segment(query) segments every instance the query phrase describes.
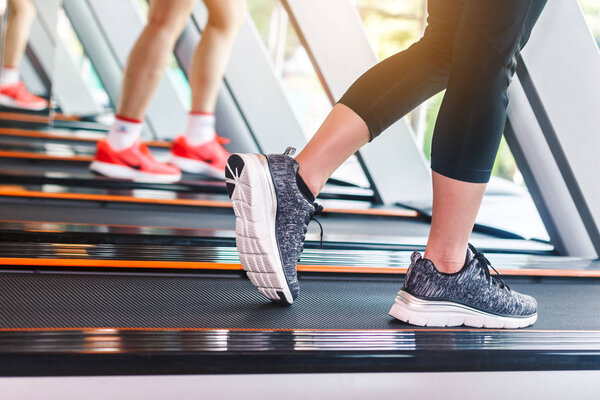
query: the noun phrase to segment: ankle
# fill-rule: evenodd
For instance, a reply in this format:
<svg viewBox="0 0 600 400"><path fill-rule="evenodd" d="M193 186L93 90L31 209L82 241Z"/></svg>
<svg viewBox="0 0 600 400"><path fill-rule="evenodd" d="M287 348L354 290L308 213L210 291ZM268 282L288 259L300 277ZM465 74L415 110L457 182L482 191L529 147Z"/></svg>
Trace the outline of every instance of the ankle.
<svg viewBox="0 0 600 400"><path fill-rule="evenodd" d="M113 149L118 151L132 146L136 141L140 139L142 133L143 125L142 121L121 116L116 116L115 120L108 133L106 139Z"/></svg>
<svg viewBox="0 0 600 400"><path fill-rule="evenodd" d="M188 143L193 146L197 146L214 141L216 136L215 129L215 117L213 113L203 112L196 112L192 111L188 115L186 126L184 133Z"/></svg>
<svg viewBox="0 0 600 400"><path fill-rule="evenodd" d="M313 177L300 167L298 174L302 179L312 194L316 198L322 189L324 185L320 180Z"/></svg>
<svg viewBox="0 0 600 400"><path fill-rule="evenodd" d="M19 74L19 69L16 67L3 66L0 70L0 86L6 86L15 84L20 81Z"/></svg>
<svg viewBox="0 0 600 400"><path fill-rule="evenodd" d="M424 257L425 258L431 261L437 270L442 273L452 274L457 272L461 270L465 264L466 260L465 253L459 256L456 254L437 254L428 250L426 250Z"/></svg>
<svg viewBox="0 0 600 400"><path fill-rule="evenodd" d="M307 185L314 197L316 198L321 191L324 185L319 183L316 183L312 181L309 181L308 183L307 181Z"/></svg>

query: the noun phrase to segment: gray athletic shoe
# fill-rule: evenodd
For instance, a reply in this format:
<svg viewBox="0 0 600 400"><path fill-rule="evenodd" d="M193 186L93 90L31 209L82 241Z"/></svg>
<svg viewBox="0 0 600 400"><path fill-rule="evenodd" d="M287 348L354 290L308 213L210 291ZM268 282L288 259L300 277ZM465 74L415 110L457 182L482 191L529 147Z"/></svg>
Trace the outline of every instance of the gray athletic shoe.
<svg viewBox="0 0 600 400"><path fill-rule="evenodd" d="M390 315L400 320L414 325L439 327L464 325L469 327L502 328L522 328L534 324L537 318L537 303L535 299L512 290L496 275L491 275L489 268L497 272L481 252L477 251L474 246L470 245L464 267L458 273L448 274L439 272L430 260L422 258L420 253L416 252L411 255L411 263L405 278L404 287L400 290L390 311Z"/></svg>
<svg viewBox="0 0 600 400"><path fill-rule="evenodd" d="M226 183L236 217L236 243L241 263L252 283L269 299L290 304L297 298L299 291L296 266L303 248L308 225L314 214L319 213L323 208L314 202L314 198L298 174L299 164L288 155L296 150L288 147L283 155L275 154L266 155L256 154L232 154L228 160L226 171Z"/></svg>

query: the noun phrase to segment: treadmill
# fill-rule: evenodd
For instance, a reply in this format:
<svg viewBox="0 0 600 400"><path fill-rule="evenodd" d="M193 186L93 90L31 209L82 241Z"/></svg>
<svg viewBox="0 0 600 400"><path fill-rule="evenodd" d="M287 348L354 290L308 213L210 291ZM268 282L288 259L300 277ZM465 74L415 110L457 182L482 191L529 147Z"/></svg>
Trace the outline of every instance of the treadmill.
<svg viewBox="0 0 600 400"><path fill-rule="evenodd" d="M167 249L140 245L96 245L1 242L0 303L4 311L0 317L0 372L6 376L205 374L214 373L377 372L422 371L588 370L600 367L600 322L597 305L600 297L599 262L543 256L503 255L503 280L513 288L534 295L540 303L539 320L531 329L515 330L452 328L422 328L404 324L386 315L401 284L409 252L395 251L373 253L310 249L298 267L301 291L298 301L290 307L272 303L262 297L243 274L233 246L192 248L172 246Z"/></svg>
<svg viewBox="0 0 600 400"><path fill-rule="evenodd" d="M233 213L228 206L214 207L222 193L203 193L205 204L151 200L114 202L102 187L62 182L17 183L22 176L15 173L12 182L5 182L0 219L0 373L3 377L158 375L344 373L600 370L600 261L557 256L548 244L528 241L505 232L491 230L474 232L474 241L480 241L509 286L537 297L540 306L538 322L532 327L520 330L416 327L399 322L387 314L406 271L411 250L424 248L425 242L390 236L399 226L421 238L428 228L427 216L413 211L392 215L332 213L324 217L325 243L321 250L315 231L309 231L308 242L298 267L301 290L299 299L291 307L275 304L262 297L246 278L238 259L233 236ZM364 226L363 235L342 235L350 223ZM3 167L17 158L2 158ZM15 195L7 194L11 184Z"/></svg>
<svg viewBox="0 0 600 400"><path fill-rule="evenodd" d="M6 149L0 155L0 201L3 205L0 215L0 221L9 217L13 220L33 219L39 221L69 223L102 223L112 225L122 225L125 218L129 225L195 228L197 215L209 213L215 228L228 229L233 240L233 222L224 183L219 181L198 181L196 177L186 177L178 184L154 184L116 180L92 175L88 168L97 140L104 135L100 132L92 132L81 129L21 129L0 127L0 144L5 144ZM399 243L416 244L421 248L428 229L427 214L406 208L377 206L374 193L370 189L353 186L333 180L318 198L326 205L326 213L323 217L327 236L336 236L336 242L376 242L380 244ZM532 251L551 251L552 247L542 243L523 241L521 236L479 226L476 233L477 245L486 249L524 246ZM153 142L154 150L165 152L170 144L163 142ZM498 239L500 243L496 246L486 243L483 247L479 239ZM362 225L361 234L347 235L355 224ZM411 238L398 238L397 232L410 232ZM33 202L40 205L29 207Z"/></svg>

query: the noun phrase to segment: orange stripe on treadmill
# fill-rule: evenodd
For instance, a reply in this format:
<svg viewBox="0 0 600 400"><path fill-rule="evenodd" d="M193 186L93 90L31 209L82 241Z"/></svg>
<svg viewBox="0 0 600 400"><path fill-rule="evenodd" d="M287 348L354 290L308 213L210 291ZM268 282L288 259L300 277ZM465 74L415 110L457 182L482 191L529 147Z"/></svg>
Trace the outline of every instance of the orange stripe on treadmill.
<svg viewBox="0 0 600 400"><path fill-rule="evenodd" d="M57 193L25 190L16 188L7 189L0 186L0 196L65 199L76 200L102 201L132 203L161 204L208 207L227 208L232 208L231 202L227 201L204 200L190 199L162 199L140 198L125 196L97 194L83 193ZM399 210L393 213L393 210L382 210L390 213L378 214L379 210L375 209L369 209L359 210L335 208L334 209L325 208L325 213L348 214L383 215L398 217L414 217L418 216L418 212Z"/></svg>
<svg viewBox="0 0 600 400"><path fill-rule="evenodd" d="M89 162L93 161L93 156L85 156L81 155L69 156L59 156L51 155L43 153L25 152L17 151L0 151L0 158L19 158L32 159L53 160L68 161Z"/></svg>
<svg viewBox="0 0 600 400"><path fill-rule="evenodd" d="M61 132L28 130L11 128L0 128L0 135L23 137L27 137L49 139L58 139L85 142L97 142L97 138L83 137L71 134ZM171 147L171 143L167 141L155 141L144 142L151 147L158 147L169 148Z"/></svg>
<svg viewBox="0 0 600 400"><path fill-rule="evenodd" d="M162 229L180 230L185 231L187 230L192 231L214 231L229 232L232 230L224 229L202 228L179 227L165 226L141 225L132 225L110 224L97 224L89 223L67 222L45 221L37 221L11 220L0 220L0 223L30 224L61 224L65 225L88 226L124 228L134 228L141 229L145 228ZM62 232L61 230L56 232Z"/></svg>
<svg viewBox="0 0 600 400"><path fill-rule="evenodd" d="M13 112L0 112L0 119L15 120L29 122L41 122L48 123L52 121L52 119L64 121L80 121L80 117L73 115L67 115L60 113L52 113L52 115L40 115L23 113Z"/></svg>
<svg viewBox="0 0 600 400"><path fill-rule="evenodd" d="M497 269L501 275L520 276L545 277L558 277L581 278L600 278L600 270L564 270L542 269Z"/></svg>
<svg viewBox="0 0 600 400"><path fill-rule="evenodd" d="M47 138L57 138L61 139L66 138L70 139L72 137L68 134L54 133L49 133L45 131L29 130L25 129L9 128L0 128L0 134L2 135L24 137ZM77 138L73 140L83 140L88 141L94 139L86 138Z"/></svg>
<svg viewBox="0 0 600 400"><path fill-rule="evenodd" d="M235 263L196 262L180 261L155 261L121 260L78 259L30 258L15 258L0 257L0 265L25 266L83 267L126 268L152 268L175 269L188 269L235 270L242 270L241 264ZM380 267L346 266L312 265L301 264L296 268L301 272L342 273L373 274L406 274L407 267ZM499 269L500 274L504 276L558 277L587 278L600 278L600 270L561 270L519 269Z"/></svg>
<svg viewBox="0 0 600 400"><path fill-rule="evenodd" d="M198 269L202 270L206 269L217 270L243 270L241 264L237 263L192 262L190 261L150 261L128 260L116 260L53 258L12 258L0 257L0 265L28 266L91 267L118 268L142 268L183 269ZM373 268L364 267L342 266L298 265L298 271L305 272L335 272L358 273L405 273L407 268L377 268L377 271L373 271Z"/></svg>
<svg viewBox="0 0 600 400"><path fill-rule="evenodd" d="M600 333L600 330L551 330L529 329L503 329L481 328L472 329L448 328L413 328L391 329L360 329L310 328L291 329L281 328L203 328L197 327L195 328L185 327L82 327L39 327L35 328L0 328L0 332L28 332L51 331L91 331L99 334L103 331L115 330L120 331L173 331L194 332L217 331L221 331L225 330L235 332L299 332L303 333L318 332L329 332L352 333L368 332L373 333L378 332L382 332L386 333L391 332L522 332L523 334L532 333L571 333L575 332L594 333Z"/></svg>
<svg viewBox="0 0 600 400"><path fill-rule="evenodd" d="M200 262L168 261L150 261L128 260L109 260L87 259L55 259L33 258L0 258L0 265L39 266L55 266L78 267L93 267L116 268L149 268L154 269L158 268L173 269L201 269L224 270L242 270L241 264L237 263L222 263Z"/></svg>
<svg viewBox="0 0 600 400"><path fill-rule="evenodd" d="M28 138L56 139L68 140L72 141L91 142L95 142L98 140L96 138L88 137L83 137L71 134L61 132L45 131L27 130L23 129L7 128L0 128L0 135Z"/></svg>
<svg viewBox="0 0 600 400"><path fill-rule="evenodd" d="M219 208L232 208L231 202L225 201L197 200L198 199L162 199L140 198L127 196L109 195L82 193L61 193L45 192L24 190L17 187L0 187L0 196L15 197L44 198L75 200L98 201L129 203L160 204L187 206L212 207Z"/></svg>
<svg viewBox="0 0 600 400"><path fill-rule="evenodd" d="M57 120L68 121L79 121L81 120L79 116L73 115L68 115L61 113L54 113L53 116L53 118Z"/></svg>
<svg viewBox="0 0 600 400"><path fill-rule="evenodd" d="M399 209L397 210L391 209L380 209L376 208L356 209L330 208L325 208L323 213L338 213L358 215L377 216L402 217L416 217L420 214L416 211L412 210Z"/></svg>
<svg viewBox="0 0 600 400"><path fill-rule="evenodd" d="M50 123L52 119L48 116L31 114L26 114L10 112L0 112L0 119L9 120L13 120L29 122Z"/></svg>
<svg viewBox="0 0 600 400"><path fill-rule="evenodd" d="M60 230L44 229L25 229L25 231L30 232L50 233L63 233L65 232Z"/></svg>

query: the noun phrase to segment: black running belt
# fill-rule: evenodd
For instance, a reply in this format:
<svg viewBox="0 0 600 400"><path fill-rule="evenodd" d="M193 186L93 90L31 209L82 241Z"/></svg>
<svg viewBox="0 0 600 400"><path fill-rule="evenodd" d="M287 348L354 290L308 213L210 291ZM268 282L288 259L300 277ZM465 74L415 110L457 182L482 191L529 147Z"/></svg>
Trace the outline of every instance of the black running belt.
<svg viewBox="0 0 600 400"><path fill-rule="evenodd" d="M51 274L7 272L0 274L0 329L30 328L75 328L79 327L134 328L299 329L406 329L411 327L387 315L402 281L400 277L384 278L328 278L309 276L301 280L300 298L291 307L274 304L262 297L249 281L236 275L198 276L194 277L135 275ZM507 279L507 283L514 289L533 295L539 301L539 319L532 329L553 330L600 330L600 310L597 306L600 298L600 280L586 279Z"/></svg>

